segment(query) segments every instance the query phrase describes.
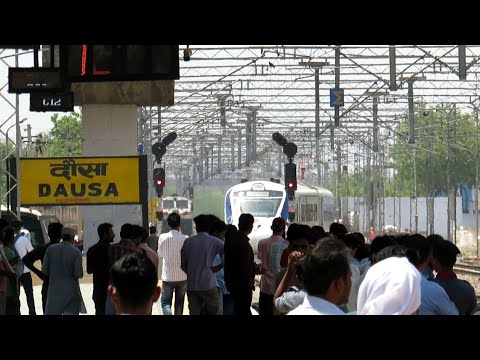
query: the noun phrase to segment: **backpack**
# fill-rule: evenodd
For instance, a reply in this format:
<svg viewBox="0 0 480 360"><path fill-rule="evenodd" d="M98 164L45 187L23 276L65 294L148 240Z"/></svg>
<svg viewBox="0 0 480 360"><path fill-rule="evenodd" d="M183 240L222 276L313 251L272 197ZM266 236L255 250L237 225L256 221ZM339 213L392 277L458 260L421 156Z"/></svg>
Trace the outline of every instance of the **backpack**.
<svg viewBox="0 0 480 360"><path fill-rule="evenodd" d="M16 234L18 235L15 235L14 242L10 247L10 248L15 254L19 259L18 260L16 264L11 267L15 270L15 272L16 274L19 279L22 274L23 276L24 268L24 264L19 255L15 247L15 244L19 237L23 235L19 234Z"/></svg>

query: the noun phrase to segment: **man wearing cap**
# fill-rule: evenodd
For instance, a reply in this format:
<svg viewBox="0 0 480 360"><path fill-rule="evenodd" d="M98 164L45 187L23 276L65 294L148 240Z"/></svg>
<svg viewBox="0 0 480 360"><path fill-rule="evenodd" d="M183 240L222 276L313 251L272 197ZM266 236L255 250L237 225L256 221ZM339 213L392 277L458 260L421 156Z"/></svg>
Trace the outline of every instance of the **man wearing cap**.
<svg viewBox="0 0 480 360"><path fill-rule="evenodd" d="M470 315L475 311L477 304L475 290L471 284L464 280L458 279L453 269L454 265L456 264L457 256L460 252L457 246L448 240L439 240L434 243L432 264L434 269L437 274L433 281L442 286L452 302L454 303L458 310L460 315Z"/></svg>
<svg viewBox="0 0 480 360"><path fill-rule="evenodd" d="M271 237L259 241L258 246L258 251L257 256L261 263L261 266L264 272L261 277L260 284L259 311L259 315L273 315L274 309L273 303L276 286L276 279L281 270L280 264L280 260L283 250L288 247L288 243L283 237L286 224L283 218L278 217L273 220L271 227L273 233Z"/></svg>
<svg viewBox="0 0 480 360"><path fill-rule="evenodd" d="M77 315L80 313L86 313L85 307L81 293L79 283L79 279L83 277L82 260L82 255L79 249L73 245L74 241L75 229L64 227L62 230L62 242L50 246L46 251L44 259L42 263L42 272L46 274L49 279L49 283L45 315Z"/></svg>

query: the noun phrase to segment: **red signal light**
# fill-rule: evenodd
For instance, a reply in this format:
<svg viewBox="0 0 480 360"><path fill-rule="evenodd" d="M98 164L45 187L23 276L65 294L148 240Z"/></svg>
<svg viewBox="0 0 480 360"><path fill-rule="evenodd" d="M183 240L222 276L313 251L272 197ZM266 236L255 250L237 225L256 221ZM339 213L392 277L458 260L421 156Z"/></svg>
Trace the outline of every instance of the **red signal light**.
<svg viewBox="0 0 480 360"><path fill-rule="evenodd" d="M289 188L293 188L294 187L294 183L293 182L289 182L288 185Z"/></svg>
<svg viewBox="0 0 480 360"><path fill-rule="evenodd" d="M161 184L162 186L162 182L163 183L161 179L157 179L156 182L156 184L160 186Z"/></svg>

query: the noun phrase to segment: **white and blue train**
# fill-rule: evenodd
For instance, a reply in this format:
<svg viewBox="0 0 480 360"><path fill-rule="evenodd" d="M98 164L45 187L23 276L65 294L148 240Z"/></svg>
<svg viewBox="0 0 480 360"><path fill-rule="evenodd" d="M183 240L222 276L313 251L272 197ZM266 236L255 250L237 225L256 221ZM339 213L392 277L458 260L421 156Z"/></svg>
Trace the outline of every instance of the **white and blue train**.
<svg viewBox="0 0 480 360"><path fill-rule="evenodd" d="M334 197L332 193L326 189L298 183L294 201L290 204L283 184L267 181L251 181L236 185L227 190L225 197L225 223L237 226L239 217L242 213L249 213L253 215L255 220L252 232L249 236L251 246L256 254L258 246L258 241L272 235L271 227L273 218L281 217L287 221L300 223L311 226L320 225L327 229L334 220L335 212Z"/></svg>

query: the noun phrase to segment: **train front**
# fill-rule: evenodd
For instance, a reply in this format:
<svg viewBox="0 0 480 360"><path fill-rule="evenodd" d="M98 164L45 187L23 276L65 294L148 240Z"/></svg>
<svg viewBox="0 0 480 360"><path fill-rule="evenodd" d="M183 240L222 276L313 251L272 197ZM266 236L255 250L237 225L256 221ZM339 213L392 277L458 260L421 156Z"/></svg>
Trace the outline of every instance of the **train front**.
<svg viewBox="0 0 480 360"><path fill-rule="evenodd" d="M271 225L274 218L281 217L287 220L288 212L288 204L286 201L286 193L282 185L276 183L266 182L253 182L244 183L231 189L229 193L230 201L231 215L226 213L227 222L231 223L238 227L238 222L239 216L243 213L249 213L253 215L254 219L253 229L249 236L251 245L255 254L257 253L258 245L259 240L270 237L272 234Z"/></svg>

